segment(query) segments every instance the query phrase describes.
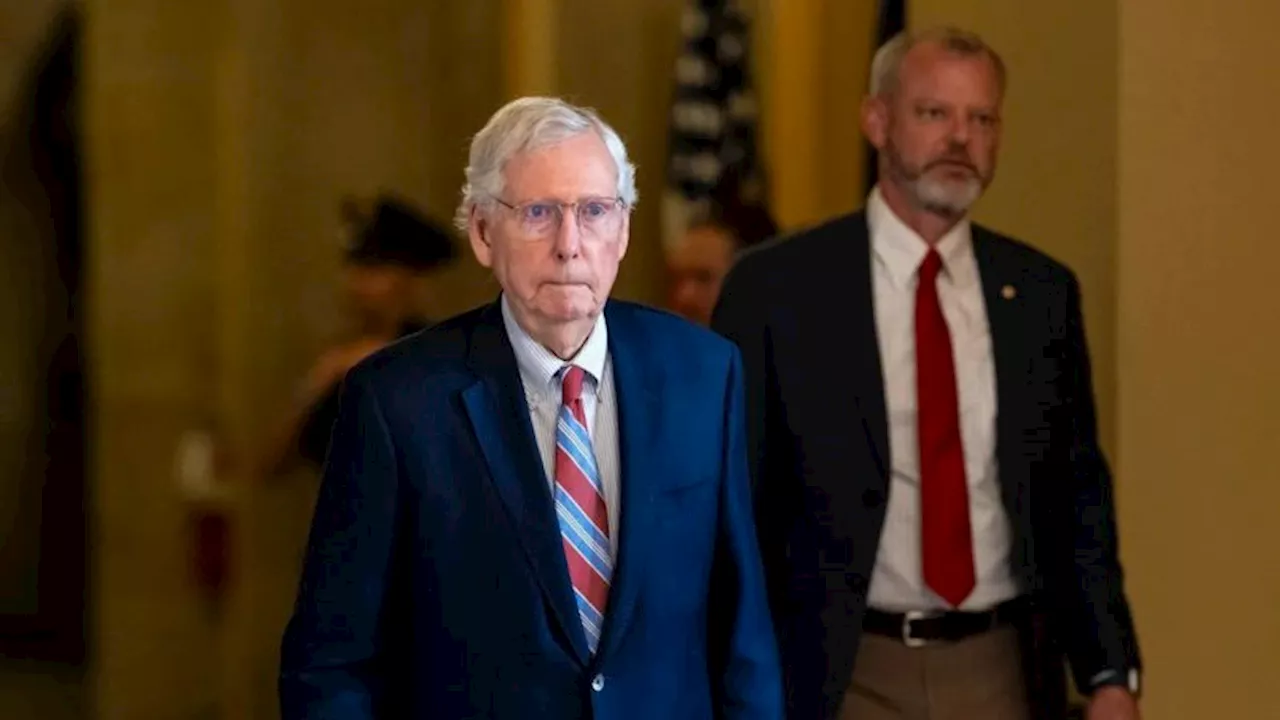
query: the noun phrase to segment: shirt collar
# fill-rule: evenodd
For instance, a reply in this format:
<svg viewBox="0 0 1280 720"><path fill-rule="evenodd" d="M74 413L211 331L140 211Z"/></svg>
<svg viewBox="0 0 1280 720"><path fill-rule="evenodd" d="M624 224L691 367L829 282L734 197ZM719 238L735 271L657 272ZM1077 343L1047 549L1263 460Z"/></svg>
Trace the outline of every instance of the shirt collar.
<svg viewBox="0 0 1280 720"><path fill-rule="evenodd" d="M604 372L608 351L607 325L603 311L598 315L595 325L587 340L574 357L568 360L561 360L527 333L516 320L504 292L500 302L504 326L516 357L517 363L522 379L527 387L537 388L541 391L555 390L558 396L560 384L558 374L566 365L573 364L582 368L598 389Z"/></svg>
<svg viewBox="0 0 1280 720"><path fill-rule="evenodd" d="M928 243L898 217L883 198L880 188L876 185L868 198L866 215L871 238L872 251L877 261L881 263L894 287L899 290L908 289L929 249ZM941 238L937 246L944 270L956 285L966 285L977 278L975 267L965 259L973 257L971 224L967 217L958 223Z"/></svg>

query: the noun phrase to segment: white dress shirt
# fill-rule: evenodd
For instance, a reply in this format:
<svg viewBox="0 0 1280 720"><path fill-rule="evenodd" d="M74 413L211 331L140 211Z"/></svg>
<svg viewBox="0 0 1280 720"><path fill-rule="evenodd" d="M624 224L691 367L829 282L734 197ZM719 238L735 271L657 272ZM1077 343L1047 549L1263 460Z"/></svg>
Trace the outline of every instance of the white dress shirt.
<svg viewBox="0 0 1280 720"><path fill-rule="evenodd" d="M914 311L919 268L930 246L893 213L876 187L870 195L866 212L871 238L875 316L884 379L891 457L891 476L885 522L869 590L869 606L886 612L949 610L949 604L926 586L922 572L916 366ZM938 296L952 341L975 562L976 586L959 610L986 610L1019 594L1010 563L1013 533L1003 504L995 450L997 401L991 333L968 220L957 225L936 244L944 266L938 277Z"/></svg>
<svg viewBox="0 0 1280 720"><path fill-rule="evenodd" d="M567 365L577 365L585 371L582 396L586 425L591 438L608 513L609 537L613 559L617 557L620 509L619 482L620 472L616 396L608 346L607 324L601 312L590 336L575 356L568 360L561 360L530 336L516 321L504 294L500 300L504 325L516 358L549 490L554 496L556 431L562 398L560 371Z"/></svg>

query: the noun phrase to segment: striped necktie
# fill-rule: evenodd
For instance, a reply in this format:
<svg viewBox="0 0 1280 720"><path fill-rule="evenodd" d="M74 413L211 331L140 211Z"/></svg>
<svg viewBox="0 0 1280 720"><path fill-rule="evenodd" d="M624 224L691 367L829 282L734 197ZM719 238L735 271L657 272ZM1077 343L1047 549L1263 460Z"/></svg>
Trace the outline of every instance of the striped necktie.
<svg viewBox="0 0 1280 720"><path fill-rule="evenodd" d="M584 378L583 368L571 365L562 370L562 403L557 424L555 462L555 503L568 567L589 649L594 653L599 641L612 572L607 508L586 422L581 395Z"/></svg>

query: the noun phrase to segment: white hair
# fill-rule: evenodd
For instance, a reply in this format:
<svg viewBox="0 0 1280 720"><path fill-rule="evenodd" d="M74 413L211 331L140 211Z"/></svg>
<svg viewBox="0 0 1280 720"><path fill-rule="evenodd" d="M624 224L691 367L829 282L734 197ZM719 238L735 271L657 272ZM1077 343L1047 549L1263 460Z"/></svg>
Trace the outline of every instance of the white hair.
<svg viewBox="0 0 1280 720"><path fill-rule="evenodd" d="M869 92L873 97L893 93L897 88L899 74L902 63L912 48L924 43L937 43L950 53L962 56L985 55L992 63L995 68L1001 93L1006 87L1006 66L1000 55L977 34L953 27L944 26L924 29L919 31L904 31L896 35L877 50L872 61L869 83Z"/></svg>
<svg viewBox="0 0 1280 720"><path fill-rule="evenodd" d="M573 105L558 98L542 97L523 97L510 102L497 111L472 139L461 199L455 218L456 226L466 232L472 208L490 203L502 194L505 182L504 171L506 164L517 154L549 145L592 131L598 134L612 157L617 170L617 196L631 209L639 201L635 183L635 167L629 160L625 145L616 131L592 109Z"/></svg>

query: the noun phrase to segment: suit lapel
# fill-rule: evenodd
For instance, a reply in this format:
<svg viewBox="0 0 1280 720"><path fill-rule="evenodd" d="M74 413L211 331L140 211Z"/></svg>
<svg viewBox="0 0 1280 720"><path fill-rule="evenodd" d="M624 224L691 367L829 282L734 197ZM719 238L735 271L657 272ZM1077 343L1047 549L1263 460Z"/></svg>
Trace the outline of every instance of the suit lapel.
<svg viewBox="0 0 1280 720"><path fill-rule="evenodd" d="M859 213L853 217L852 236L847 244L849 255L844 263L831 263L847 269L849 277L836 281L833 287L850 287L856 289L849 326L853 347L858 348L850 359L854 365L851 380L854 385L855 399L864 430L878 466L882 489L886 491L890 465L890 454L883 374L876 323L870 235L865 214ZM846 355L826 350L827 354L845 359Z"/></svg>
<svg viewBox="0 0 1280 720"><path fill-rule="evenodd" d="M605 658L616 649L633 616L638 595L648 568L650 543L656 514L654 507L658 489L658 459L655 455L662 428L659 404L651 388L659 381L654 361L647 351L648 345L628 312L611 312L611 304L606 310L610 354L616 393L619 436L621 503L618 556L597 658Z"/></svg>
<svg viewBox="0 0 1280 720"><path fill-rule="evenodd" d="M469 363L479 379L463 393L463 400L497 492L509 512L520 543L548 602L580 661L585 663L589 655L568 572L557 518L529 416L529 410L513 351L506 336L499 305L495 303L485 311L475 332L469 354Z"/></svg>
<svg viewBox="0 0 1280 720"><path fill-rule="evenodd" d="M1009 454L1017 447L1016 399L1025 394L1025 373L1021 371L1025 355L1020 340L1027 336L1024 314L1025 293L1029 289L1019 287L1022 277L1019 267L999 251L998 241L982 228L974 224L973 231L974 252L978 264L992 341L997 394L996 451L1000 469L999 475L1006 509L1013 518L1029 521L1029 512L1020 506L1020 499L1028 496L1019 486L1019 476ZM1024 537L1029 537L1029 528L1023 528Z"/></svg>

